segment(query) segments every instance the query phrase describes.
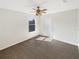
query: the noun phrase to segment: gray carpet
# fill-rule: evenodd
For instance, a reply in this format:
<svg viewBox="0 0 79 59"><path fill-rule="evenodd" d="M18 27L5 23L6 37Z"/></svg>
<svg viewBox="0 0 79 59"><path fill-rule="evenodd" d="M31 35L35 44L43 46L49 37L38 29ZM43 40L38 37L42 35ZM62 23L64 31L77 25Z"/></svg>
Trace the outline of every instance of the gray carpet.
<svg viewBox="0 0 79 59"><path fill-rule="evenodd" d="M55 40L54 40L47 38L39 36L40 37L32 38L32 39L18 44L8 48L1 51L0 52L0 59L79 59L78 47L76 46L75 46L65 43Z"/></svg>

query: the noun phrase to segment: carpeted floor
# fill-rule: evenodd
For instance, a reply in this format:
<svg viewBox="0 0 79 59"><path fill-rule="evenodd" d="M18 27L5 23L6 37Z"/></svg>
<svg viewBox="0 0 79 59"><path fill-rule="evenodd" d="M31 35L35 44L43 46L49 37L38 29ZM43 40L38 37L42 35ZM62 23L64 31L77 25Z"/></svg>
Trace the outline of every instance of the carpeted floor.
<svg viewBox="0 0 79 59"><path fill-rule="evenodd" d="M79 59L78 47L76 46L75 46L65 43L55 40L54 40L47 38L39 36L40 37L32 38L32 39L18 44L8 48L4 50L0 51L0 59Z"/></svg>

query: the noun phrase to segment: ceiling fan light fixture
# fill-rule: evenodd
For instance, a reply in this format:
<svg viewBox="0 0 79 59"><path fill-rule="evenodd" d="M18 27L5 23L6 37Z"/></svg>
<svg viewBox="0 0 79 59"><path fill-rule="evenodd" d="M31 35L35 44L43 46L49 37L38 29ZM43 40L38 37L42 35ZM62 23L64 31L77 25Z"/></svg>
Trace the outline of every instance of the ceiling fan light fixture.
<svg viewBox="0 0 79 59"><path fill-rule="evenodd" d="M40 16L44 13L46 13L47 9L41 9L38 5L36 9L32 9L35 11L36 16Z"/></svg>

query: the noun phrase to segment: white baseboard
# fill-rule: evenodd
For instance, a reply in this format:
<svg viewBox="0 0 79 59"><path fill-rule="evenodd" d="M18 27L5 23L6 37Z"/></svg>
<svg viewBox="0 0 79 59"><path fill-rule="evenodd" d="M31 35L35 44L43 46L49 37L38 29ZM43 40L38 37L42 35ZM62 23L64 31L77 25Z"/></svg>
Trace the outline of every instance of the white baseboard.
<svg viewBox="0 0 79 59"><path fill-rule="evenodd" d="M79 46L78 45L77 43L73 43L66 41L62 40L58 40L59 41L70 44L71 45ZM54 39L56 40L58 39Z"/></svg>

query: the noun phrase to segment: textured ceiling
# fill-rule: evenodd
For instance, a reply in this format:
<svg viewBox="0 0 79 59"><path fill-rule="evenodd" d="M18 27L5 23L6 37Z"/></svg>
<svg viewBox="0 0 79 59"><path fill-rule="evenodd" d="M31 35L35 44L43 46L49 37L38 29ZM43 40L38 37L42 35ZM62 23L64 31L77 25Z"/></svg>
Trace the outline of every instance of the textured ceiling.
<svg viewBox="0 0 79 59"><path fill-rule="evenodd" d="M79 0L46 0L45 2L43 0L39 0L39 3L36 4L36 2L33 1L33 0L0 0L0 8L4 8L4 9L10 9L10 10L20 11L20 12L29 13L29 14L32 13L32 8L35 8L39 4L41 6L41 8L47 8L48 10L47 13L56 13L56 12L61 12L61 11L70 10L70 9L75 9L78 8L79 5ZM41 1L43 1L42 3ZM39 3L40 3L40 4Z"/></svg>

